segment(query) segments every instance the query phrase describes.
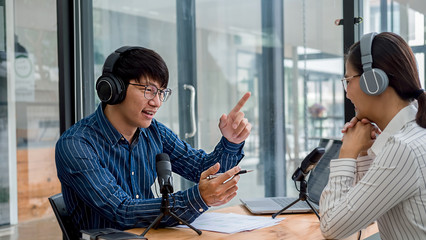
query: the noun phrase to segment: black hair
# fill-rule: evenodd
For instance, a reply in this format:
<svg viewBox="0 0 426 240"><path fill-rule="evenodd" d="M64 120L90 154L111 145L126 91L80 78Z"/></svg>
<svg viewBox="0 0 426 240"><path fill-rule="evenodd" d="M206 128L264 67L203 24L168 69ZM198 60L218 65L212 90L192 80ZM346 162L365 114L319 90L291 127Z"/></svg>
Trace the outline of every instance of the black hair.
<svg viewBox="0 0 426 240"><path fill-rule="evenodd" d="M169 74L167 66L165 62L159 54L152 50L145 48L141 47L126 51L120 54L120 56L114 65L113 72L114 75L122 80L126 86L128 85L130 80L135 79L138 83L141 77L145 77L152 81L159 83L160 87L164 88L167 87L169 79Z"/></svg>

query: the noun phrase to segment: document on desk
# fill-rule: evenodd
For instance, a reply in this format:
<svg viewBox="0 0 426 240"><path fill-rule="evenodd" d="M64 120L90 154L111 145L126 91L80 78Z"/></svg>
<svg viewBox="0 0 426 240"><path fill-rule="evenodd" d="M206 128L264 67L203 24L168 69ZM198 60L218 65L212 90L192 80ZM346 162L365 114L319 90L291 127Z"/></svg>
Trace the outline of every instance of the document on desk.
<svg viewBox="0 0 426 240"><path fill-rule="evenodd" d="M272 219L271 217L243 215L231 213L220 213L212 212L203 214L196 219L191 225L200 230L212 231L231 234L237 232L248 231L261 228L273 226L277 224L285 218L278 218ZM189 228L185 225L179 225L175 227L185 228Z"/></svg>

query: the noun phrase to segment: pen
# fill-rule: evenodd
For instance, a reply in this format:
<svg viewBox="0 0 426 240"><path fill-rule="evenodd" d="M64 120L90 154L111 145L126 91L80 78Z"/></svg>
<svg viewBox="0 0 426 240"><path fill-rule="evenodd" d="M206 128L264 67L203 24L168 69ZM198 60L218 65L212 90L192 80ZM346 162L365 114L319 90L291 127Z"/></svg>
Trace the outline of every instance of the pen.
<svg viewBox="0 0 426 240"><path fill-rule="evenodd" d="M206 178L209 180L210 180L215 178L221 175L223 173L216 173L218 174L210 175ZM233 176L233 177L240 174L243 174L254 171L252 170L240 170L240 171Z"/></svg>

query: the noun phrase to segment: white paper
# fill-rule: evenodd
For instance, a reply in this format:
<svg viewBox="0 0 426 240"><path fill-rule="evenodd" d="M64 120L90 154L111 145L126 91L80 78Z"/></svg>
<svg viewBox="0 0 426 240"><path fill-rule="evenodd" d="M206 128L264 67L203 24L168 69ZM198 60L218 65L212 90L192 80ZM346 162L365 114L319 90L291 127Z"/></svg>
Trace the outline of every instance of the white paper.
<svg viewBox="0 0 426 240"><path fill-rule="evenodd" d="M219 213L214 212L203 214L190 224L200 230L212 231L216 232L227 233L229 234L238 232L254 230L255 229L273 226L277 224L285 218L278 218L255 216L235 214L233 213ZM175 227L188 228L186 225L179 225Z"/></svg>

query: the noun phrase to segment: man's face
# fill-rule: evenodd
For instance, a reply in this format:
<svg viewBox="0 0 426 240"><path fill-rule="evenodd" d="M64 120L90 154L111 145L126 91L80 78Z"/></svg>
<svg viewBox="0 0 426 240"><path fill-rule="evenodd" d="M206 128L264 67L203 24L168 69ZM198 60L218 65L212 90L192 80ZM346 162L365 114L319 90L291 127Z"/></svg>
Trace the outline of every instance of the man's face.
<svg viewBox="0 0 426 240"><path fill-rule="evenodd" d="M156 94L154 98L148 99L144 96L146 89L146 87L134 85L131 84L152 85L160 89L160 86L157 82L151 81L149 79L142 77L138 82L135 80L130 80L130 84L128 86L126 96L123 102L119 104L118 111L121 113L124 124L128 125L128 127L140 127L145 128L149 127L157 111L162 104L159 98L159 94Z"/></svg>

